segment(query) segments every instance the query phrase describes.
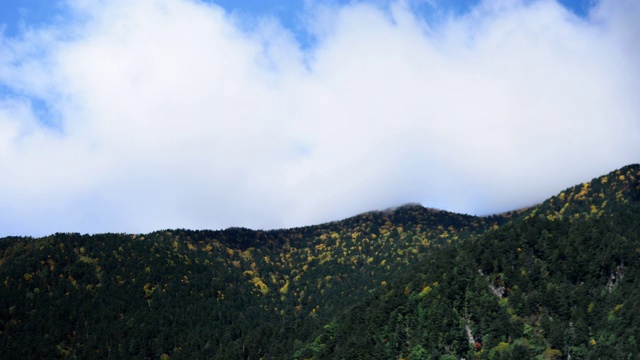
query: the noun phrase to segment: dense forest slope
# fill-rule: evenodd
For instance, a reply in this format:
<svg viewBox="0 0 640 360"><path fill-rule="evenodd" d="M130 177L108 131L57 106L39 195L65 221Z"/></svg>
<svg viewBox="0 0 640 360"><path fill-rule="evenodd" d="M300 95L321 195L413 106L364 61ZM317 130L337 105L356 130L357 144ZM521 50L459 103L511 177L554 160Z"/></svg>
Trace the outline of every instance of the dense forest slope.
<svg viewBox="0 0 640 360"><path fill-rule="evenodd" d="M529 356L599 358L604 353L623 358L638 356L636 343L639 315L633 303L639 300L635 282L640 251L639 234L640 167L630 166L566 191L536 207L508 216L474 217L408 205L390 211L365 213L339 222L286 230L262 231L235 228L222 231L165 230L143 235L115 234L88 235L58 234L41 238L0 238L0 348L3 359L42 358L210 358L214 359L351 358L520 358Z"/></svg>
<svg viewBox="0 0 640 360"><path fill-rule="evenodd" d="M95 235L59 234L41 238L6 238L0 241L0 346L5 359L64 357L91 358L158 358L164 354L177 358L280 358L288 356L322 326L373 291L393 280L398 274L439 248L497 227L505 219L498 217L481 218L432 210L413 205L384 212L371 212L338 222L289 230L257 231L236 228L223 231L166 230L144 235L110 234Z"/></svg>
<svg viewBox="0 0 640 360"><path fill-rule="evenodd" d="M341 318L327 324L318 336L295 354L295 358L340 359L461 359L523 359L530 358L553 359L640 359L640 282L640 167L630 166L568 190L519 216L524 217L486 234L438 251L415 267L403 278L353 308Z"/></svg>

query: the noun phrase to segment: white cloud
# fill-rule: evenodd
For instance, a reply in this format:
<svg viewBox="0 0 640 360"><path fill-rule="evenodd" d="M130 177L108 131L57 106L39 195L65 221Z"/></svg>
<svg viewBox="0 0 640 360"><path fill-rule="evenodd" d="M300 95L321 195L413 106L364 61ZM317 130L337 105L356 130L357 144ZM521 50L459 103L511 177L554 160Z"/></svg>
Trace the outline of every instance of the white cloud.
<svg viewBox="0 0 640 360"><path fill-rule="evenodd" d="M102 232L107 231L145 232L163 228L216 228L234 226L265 228L302 225L337 219L363 211L411 202L456 211L481 214L504 211L534 203L571 185L639 159L640 117L638 51L640 6L634 1L603 1L587 19L577 18L552 1L485 3L463 16L452 16L437 25L425 24L405 2L394 3L386 10L363 2L349 6L309 7L309 26L318 37L317 45L302 51L290 33L268 17L250 25L216 7L186 0L124 1L100 2L71 1L79 20L67 26L32 31L19 40L0 39L0 83L15 92L0 102L0 189L0 233L44 235L56 231ZM43 125L30 99L44 99L59 126Z"/></svg>

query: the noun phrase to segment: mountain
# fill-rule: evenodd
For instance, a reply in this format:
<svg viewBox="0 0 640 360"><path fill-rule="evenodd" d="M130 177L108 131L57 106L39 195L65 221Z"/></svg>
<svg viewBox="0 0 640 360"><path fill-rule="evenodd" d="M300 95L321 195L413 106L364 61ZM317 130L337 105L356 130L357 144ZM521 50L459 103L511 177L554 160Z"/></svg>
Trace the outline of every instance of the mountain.
<svg viewBox="0 0 640 360"><path fill-rule="evenodd" d="M0 278L4 284L0 298L0 346L10 358L39 358L56 354L61 357L159 358L163 353L175 358L200 358L202 353L213 358L257 358L263 356L275 358L285 356L334 317L437 249L474 236L503 222L501 218L480 218L427 209L414 205L383 212L371 212L333 223L287 230L259 231L235 228L222 231L165 230L143 235L111 234L94 235L58 234L41 238L7 238L0 241Z"/></svg>
<svg viewBox="0 0 640 360"><path fill-rule="evenodd" d="M640 167L633 165L569 189L535 207L517 215L515 220L498 229L442 249L423 261L391 286L378 291L339 318L327 324L319 335L295 353L295 358L336 359L462 359L522 359L529 358L552 359L634 359L639 357L640 301L640 214Z"/></svg>
<svg viewBox="0 0 640 360"><path fill-rule="evenodd" d="M85 235L68 233L34 239L17 237L0 239L0 345L4 358L185 358L239 359L330 358L493 358L521 356L598 357L603 351L633 357L638 318L633 301L638 300L635 282L638 260L640 168L635 164L567 190L537 206L521 212L487 217L468 216L409 205L386 211L365 213L345 220L315 226L268 231L234 228L221 231L166 230L142 235L120 234Z"/></svg>

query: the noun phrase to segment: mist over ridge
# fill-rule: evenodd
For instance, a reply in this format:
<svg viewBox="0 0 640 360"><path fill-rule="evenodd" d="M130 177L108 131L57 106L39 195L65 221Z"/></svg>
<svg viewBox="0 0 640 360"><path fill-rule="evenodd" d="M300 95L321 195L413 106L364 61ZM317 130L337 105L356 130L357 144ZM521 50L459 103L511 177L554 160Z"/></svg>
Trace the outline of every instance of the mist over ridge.
<svg viewBox="0 0 640 360"><path fill-rule="evenodd" d="M0 170L0 235L43 235L59 232L103 233L110 232L146 233L161 228L215 229L239 226L257 229L288 228L342 219L355 214L411 202L447 211L480 215L499 213L538 203L562 189L640 159L640 78L638 46L640 7L636 1L598 1L581 17L554 1L482 1L464 13L437 12L426 18L411 1L310 4L299 14L306 33L315 40L303 47L296 32L275 16L246 16L209 2L177 0L101 2L65 1L66 20L24 27L16 33L0 33Z"/></svg>

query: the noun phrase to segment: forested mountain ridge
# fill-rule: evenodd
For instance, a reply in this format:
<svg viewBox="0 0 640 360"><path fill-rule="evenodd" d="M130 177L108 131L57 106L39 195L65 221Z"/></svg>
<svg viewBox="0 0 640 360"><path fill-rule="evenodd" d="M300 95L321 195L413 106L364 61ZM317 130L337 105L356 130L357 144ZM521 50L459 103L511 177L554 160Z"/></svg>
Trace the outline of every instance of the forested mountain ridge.
<svg viewBox="0 0 640 360"><path fill-rule="evenodd" d="M640 201L640 165L630 165L576 186L569 188L537 205L527 210L524 214L529 218L536 216L543 215L552 221L566 219L570 220L599 218L605 215L611 215L633 201Z"/></svg>
<svg viewBox="0 0 640 360"><path fill-rule="evenodd" d="M165 230L143 235L115 234L86 235L58 234L41 238L6 238L0 240L0 345L4 358L208 358L219 359L344 358L434 358L447 357L513 358L517 356L589 356L620 342L606 337L613 334L626 340L623 354L632 355L634 336L612 323L624 315L631 330L639 319L630 303L623 303L623 296L634 298L633 282L638 261L638 212L640 167L633 165L569 189L531 209L508 216L477 217L427 209L413 204L388 211L366 213L338 222L286 230L258 231L236 228L220 231ZM562 299L567 296L579 303L560 306L560 314L543 299ZM569 344L559 333L561 327L581 329ZM587 319L574 315L577 308L594 315ZM604 298L595 297L587 289L605 290ZM434 329L428 326L436 318L440 323Z"/></svg>
<svg viewBox="0 0 640 360"><path fill-rule="evenodd" d="M323 332L295 354L295 358L331 359L528 359L634 359L640 357L639 335L640 327L640 285L637 280L640 273L640 167L633 165L569 189L535 207L515 216L516 220L498 229L434 253L391 286L380 290L338 319L326 325Z"/></svg>
<svg viewBox="0 0 640 360"><path fill-rule="evenodd" d="M6 238L0 241L0 289L0 345L6 358L72 357L157 358L163 354L176 358L283 358L326 322L388 282L434 250L498 226L505 219L498 217L481 218L427 209L420 206L410 205L387 211L371 212L333 223L287 230L259 231L237 228L220 231L165 230L144 235L110 234L91 235L57 234L41 238Z"/></svg>

